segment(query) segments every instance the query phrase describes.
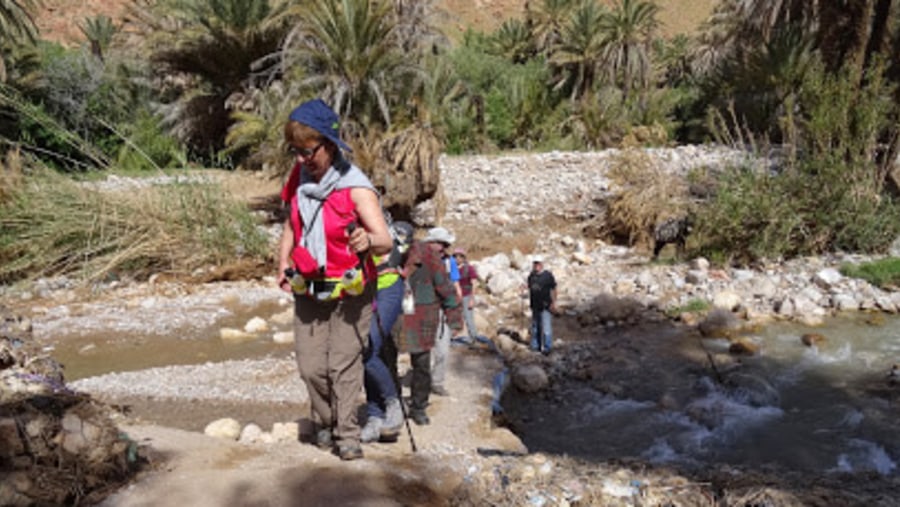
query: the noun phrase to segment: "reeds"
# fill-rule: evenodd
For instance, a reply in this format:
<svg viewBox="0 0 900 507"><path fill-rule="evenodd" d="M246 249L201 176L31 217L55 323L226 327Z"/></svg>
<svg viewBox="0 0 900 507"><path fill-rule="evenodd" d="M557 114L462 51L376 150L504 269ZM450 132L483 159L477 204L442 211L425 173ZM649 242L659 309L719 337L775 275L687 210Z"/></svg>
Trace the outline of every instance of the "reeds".
<svg viewBox="0 0 900 507"><path fill-rule="evenodd" d="M36 169L13 188L4 187L5 198L0 203L0 283L63 274L88 282L113 276L145 277L154 272L188 273L197 268L245 257L265 256L267 248L265 235L256 225L248 210L233 200L215 184L204 182L176 183L165 185L150 185L119 191L101 191L47 169Z"/></svg>
<svg viewBox="0 0 900 507"><path fill-rule="evenodd" d="M608 175L617 193L610 201L606 219L608 234L626 239L628 245L651 246L654 225L665 219L682 216L687 212L689 202L687 183L681 178L669 173L661 166L657 164L646 154L638 150L624 150L612 163Z"/></svg>

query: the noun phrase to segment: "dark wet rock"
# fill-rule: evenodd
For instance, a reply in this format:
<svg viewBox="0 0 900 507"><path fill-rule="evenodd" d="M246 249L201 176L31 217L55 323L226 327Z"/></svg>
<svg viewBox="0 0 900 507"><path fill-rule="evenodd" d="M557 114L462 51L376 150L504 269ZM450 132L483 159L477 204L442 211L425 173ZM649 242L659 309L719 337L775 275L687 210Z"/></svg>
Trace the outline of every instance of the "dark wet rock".
<svg viewBox="0 0 900 507"><path fill-rule="evenodd" d="M826 341L826 337L821 334L817 333L806 333L801 336L801 342L808 347L818 346Z"/></svg>

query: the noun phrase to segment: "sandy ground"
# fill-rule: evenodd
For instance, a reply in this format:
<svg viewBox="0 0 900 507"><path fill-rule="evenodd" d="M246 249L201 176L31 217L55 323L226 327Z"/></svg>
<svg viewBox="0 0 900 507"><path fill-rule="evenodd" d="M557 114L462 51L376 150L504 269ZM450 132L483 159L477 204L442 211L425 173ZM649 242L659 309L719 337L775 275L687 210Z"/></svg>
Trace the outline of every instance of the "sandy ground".
<svg viewBox="0 0 900 507"><path fill-rule="evenodd" d="M506 429L492 427L489 406L491 396L490 381L499 364L490 354L454 348L451 352L452 366L448 379L451 392L449 397L433 397L430 409L432 425L410 427L418 451L413 452L408 434L404 429L398 442L364 444L365 460L344 463L330 453L305 443L245 444L208 437L200 433L124 420L120 427L143 445L150 464L133 483L107 499L102 505L113 506L189 505L195 506L245 505L250 506L311 505L445 505L453 496L465 495L466 456L476 452L517 453L526 451L520 441ZM300 416L301 428L307 420Z"/></svg>

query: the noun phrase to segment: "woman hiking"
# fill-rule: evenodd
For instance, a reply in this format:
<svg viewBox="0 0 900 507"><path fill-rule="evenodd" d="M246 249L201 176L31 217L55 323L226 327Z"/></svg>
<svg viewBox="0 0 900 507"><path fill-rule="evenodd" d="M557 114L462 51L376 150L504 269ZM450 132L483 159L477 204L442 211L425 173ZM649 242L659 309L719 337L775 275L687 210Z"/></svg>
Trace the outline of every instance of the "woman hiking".
<svg viewBox="0 0 900 507"><path fill-rule="evenodd" d="M320 99L305 102L292 111L284 127L284 140L297 159L282 192L282 200L289 205L289 215L285 222L278 253L279 264L278 285L295 296L294 329L296 358L300 374L308 388L313 420L316 425L316 440L320 447L331 448L344 460L361 459L360 430L356 413L358 396L363 386L363 350L368 340L376 275L371 256L390 253L392 243L375 188L361 170L346 160L341 150L352 151L339 137L337 115Z"/></svg>

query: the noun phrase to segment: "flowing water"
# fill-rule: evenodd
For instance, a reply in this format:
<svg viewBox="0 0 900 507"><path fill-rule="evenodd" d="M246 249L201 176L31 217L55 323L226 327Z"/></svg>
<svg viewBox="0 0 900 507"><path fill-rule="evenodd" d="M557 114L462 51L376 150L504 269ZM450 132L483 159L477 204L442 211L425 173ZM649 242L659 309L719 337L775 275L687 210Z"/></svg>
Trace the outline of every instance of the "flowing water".
<svg viewBox="0 0 900 507"><path fill-rule="evenodd" d="M883 475L897 474L900 461L900 378L890 377L891 367L900 361L900 319L890 318L874 327L861 319L834 320L822 328L808 329L786 324L775 324L755 336L762 347L759 355L741 360L740 367L722 373L722 383L709 374L690 379L682 402L664 407L656 400L621 399L604 394L586 382L560 382L554 395L514 399L507 410L518 433L531 451L546 451L599 459L638 457L654 463L701 468L712 462L756 467L773 464L808 472L873 472ZM803 347L798 337L814 331L827 337L818 347ZM714 353L727 351L728 341L704 340L702 346ZM633 381L649 380L642 376Z"/></svg>

